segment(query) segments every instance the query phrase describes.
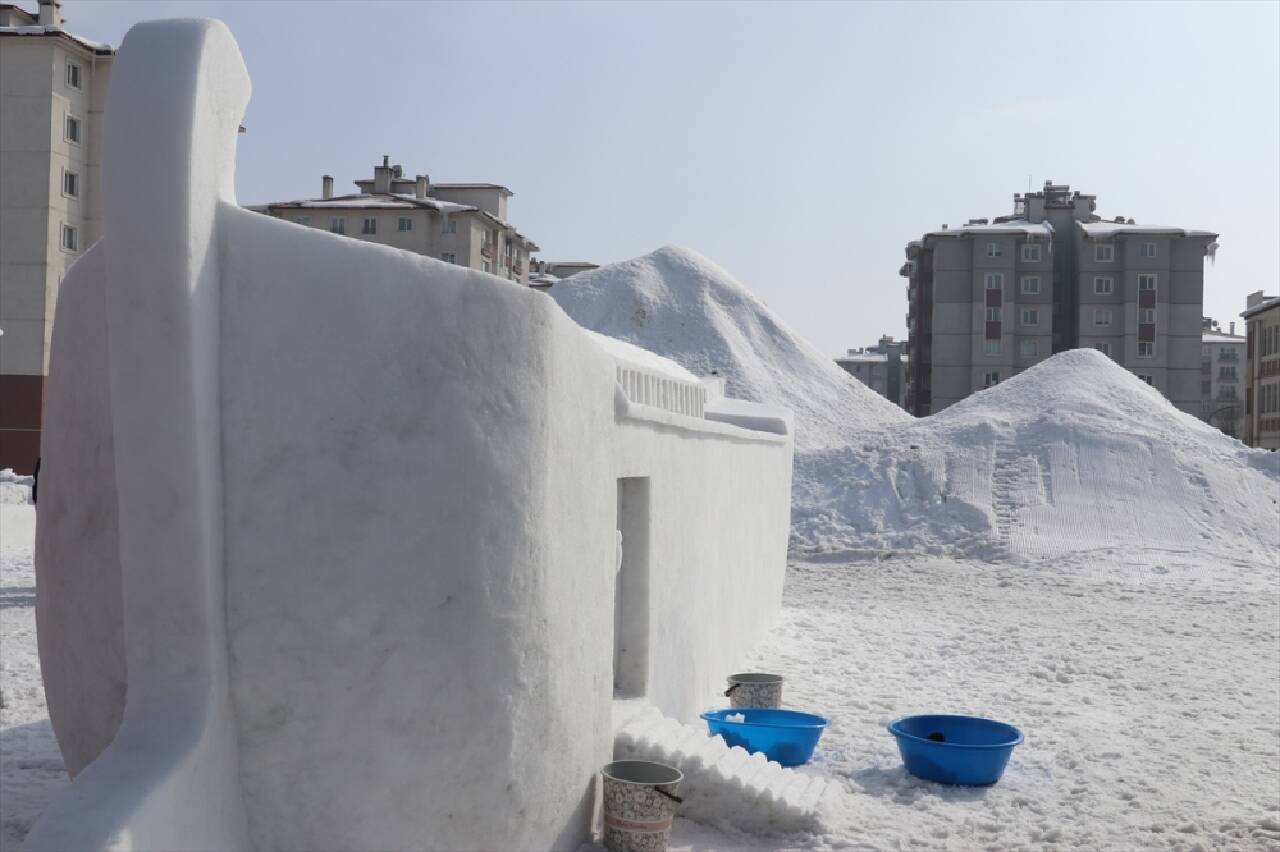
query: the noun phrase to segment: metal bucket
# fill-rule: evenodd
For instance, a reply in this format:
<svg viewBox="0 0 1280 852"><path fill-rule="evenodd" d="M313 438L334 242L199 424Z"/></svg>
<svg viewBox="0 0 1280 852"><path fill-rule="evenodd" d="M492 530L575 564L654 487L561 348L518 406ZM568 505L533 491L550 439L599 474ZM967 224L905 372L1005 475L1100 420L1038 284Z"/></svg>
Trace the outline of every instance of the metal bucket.
<svg viewBox="0 0 1280 852"><path fill-rule="evenodd" d="M732 708L779 708L781 704L783 677L778 675L759 673L739 673L727 677L729 688L724 692L724 696L730 698Z"/></svg>
<svg viewBox="0 0 1280 852"><path fill-rule="evenodd" d="M659 763L637 760L624 760L610 763L603 768L603 845L611 852L663 852L667 849L676 805L682 801L675 793L684 775L675 768Z"/></svg>

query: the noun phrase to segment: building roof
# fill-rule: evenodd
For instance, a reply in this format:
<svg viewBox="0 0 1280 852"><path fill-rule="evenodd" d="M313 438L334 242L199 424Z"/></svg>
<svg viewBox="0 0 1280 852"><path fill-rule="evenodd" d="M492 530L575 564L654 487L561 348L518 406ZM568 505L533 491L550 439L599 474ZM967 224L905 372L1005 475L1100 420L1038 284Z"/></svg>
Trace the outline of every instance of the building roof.
<svg viewBox="0 0 1280 852"><path fill-rule="evenodd" d="M1016 219L1007 221L988 224L982 224L978 223L927 232L925 237L938 236L998 235L1018 234L1049 237L1053 232L1052 226L1047 222L1032 223L1026 220Z"/></svg>
<svg viewBox="0 0 1280 852"><path fill-rule="evenodd" d="M269 203L255 206L250 209L265 210L273 208L290 209L328 209L351 210L384 209L429 209L443 214L464 213L474 213L513 233L526 244L531 252L541 250L538 246L511 225L488 212L474 206L455 203L433 198L419 198L409 195L389 193L377 194L356 193L344 196Z"/></svg>
<svg viewBox="0 0 1280 852"><path fill-rule="evenodd" d="M1280 306L1280 296L1266 298L1261 302L1253 306L1248 308L1239 315L1243 318L1247 318L1276 307Z"/></svg>
<svg viewBox="0 0 1280 852"><path fill-rule="evenodd" d="M854 352L839 356L834 359L837 364L844 363L886 363L888 359L887 353L869 352ZM900 356L903 363L908 362L908 356L904 354Z"/></svg>
<svg viewBox="0 0 1280 852"><path fill-rule="evenodd" d="M74 35L59 27L35 25L12 27L0 27L0 37L51 37L62 38L75 44L97 55L113 55L115 51L109 44L96 42Z"/></svg>
<svg viewBox="0 0 1280 852"><path fill-rule="evenodd" d="M309 199L270 203L269 207L367 209L378 208L412 209L421 208L436 210L444 213L476 211L477 207L429 198L424 199L397 193L355 193L331 198Z"/></svg>
<svg viewBox="0 0 1280 852"><path fill-rule="evenodd" d="M1081 229L1087 238L1107 238L1119 235L1168 235L1184 237L1199 237L1216 240L1219 235L1210 231L1191 229L1174 226L1142 225L1100 221L1101 222L1079 223Z"/></svg>
<svg viewBox="0 0 1280 852"><path fill-rule="evenodd" d="M433 183L431 186L448 189L495 189L499 190L505 195L509 197L515 195L510 189L501 185L490 183L464 183Z"/></svg>
<svg viewBox="0 0 1280 852"><path fill-rule="evenodd" d="M1247 340L1246 336L1217 332L1206 332L1202 334L1202 342L1214 344L1245 344Z"/></svg>

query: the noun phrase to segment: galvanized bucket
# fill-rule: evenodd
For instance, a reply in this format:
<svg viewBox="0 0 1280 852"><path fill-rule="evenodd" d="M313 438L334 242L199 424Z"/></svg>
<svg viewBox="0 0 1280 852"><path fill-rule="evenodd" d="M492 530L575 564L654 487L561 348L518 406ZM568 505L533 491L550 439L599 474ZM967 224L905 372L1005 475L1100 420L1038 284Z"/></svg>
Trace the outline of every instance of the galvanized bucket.
<svg viewBox="0 0 1280 852"><path fill-rule="evenodd" d="M779 675L759 673L739 673L727 677L729 688L724 692L724 696L730 698L732 708L779 708L781 704L783 678Z"/></svg>
<svg viewBox="0 0 1280 852"><path fill-rule="evenodd" d="M637 760L624 760L607 764L603 769L603 845L611 852L663 852L667 849L676 805L682 801L675 792L684 775L675 768L659 763Z"/></svg>

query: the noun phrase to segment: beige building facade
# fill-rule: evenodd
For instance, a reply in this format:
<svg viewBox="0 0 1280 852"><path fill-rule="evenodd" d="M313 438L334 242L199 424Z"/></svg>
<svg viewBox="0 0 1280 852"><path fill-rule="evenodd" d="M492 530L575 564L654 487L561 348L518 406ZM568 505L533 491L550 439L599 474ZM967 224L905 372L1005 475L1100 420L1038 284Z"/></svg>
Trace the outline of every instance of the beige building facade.
<svg viewBox="0 0 1280 852"><path fill-rule="evenodd" d="M1246 350L1245 410L1244 441L1251 446L1275 450L1280 449L1280 296L1265 296L1263 291L1256 291L1247 297L1247 309L1240 315L1246 322L1247 335Z"/></svg>
<svg viewBox="0 0 1280 852"><path fill-rule="evenodd" d="M21 473L31 473L39 453L41 414L53 318L59 286L69 266L102 235L101 162L101 127L114 49L68 33L62 27L61 3L41 1L35 14L12 4L0 4L0 332L0 468L11 467Z"/></svg>
<svg viewBox="0 0 1280 852"><path fill-rule="evenodd" d="M539 247L507 222L508 199L514 194L504 186L486 183L432 183L426 174L407 179L400 165L392 165L386 155L371 178L355 180L358 193L334 196L332 176L322 177L321 197L303 200L276 202L251 208L291 222L432 257L528 285L531 253Z"/></svg>

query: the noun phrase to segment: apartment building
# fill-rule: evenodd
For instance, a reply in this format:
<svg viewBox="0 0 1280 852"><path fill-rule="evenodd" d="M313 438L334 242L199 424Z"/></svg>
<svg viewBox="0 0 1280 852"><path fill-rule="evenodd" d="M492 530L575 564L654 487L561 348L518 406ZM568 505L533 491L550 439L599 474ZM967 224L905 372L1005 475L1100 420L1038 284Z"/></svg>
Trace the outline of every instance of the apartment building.
<svg viewBox="0 0 1280 852"><path fill-rule="evenodd" d="M1235 322L1230 323L1227 333L1220 330L1215 322L1206 319L1202 333L1201 374L1201 419L1219 428L1225 433L1234 437L1241 437L1244 417L1244 395L1242 390L1245 380L1246 336L1235 334Z"/></svg>
<svg viewBox="0 0 1280 852"><path fill-rule="evenodd" d="M357 193L334 196L332 176L323 175L321 197L306 200L275 202L250 208L299 224L366 241L387 245L529 284L529 256L539 247L507 222L507 207L512 191L501 185L486 183L432 183L427 175L406 178L400 165L391 165L389 156L383 156L382 164L374 167L373 177L356 180Z"/></svg>
<svg viewBox="0 0 1280 852"><path fill-rule="evenodd" d="M100 188L102 114L114 49L65 31L59 0L40 0L36 14L12 4L0 4L0 332L0 467L30 474L39 455L41 416L50 339L58 289L68 267L102 235L102 202Z"/></svg>
<svg viewBox="0 0 1280 852"><path fill-rule="evenodd" d="M906 397L906 369L908 358L904 353L907 341L896 341L891 335L883 335L875 346L847 350L846 354L834 360L839 366L876 392L884 396L897 405L905 407Z"/></svg>
<svg viewBox="0 0 1280 852"><path fill-rule="evenodd" d="M1247 332L1246 351L1245 410L1244 441L1251 446L1275 450L1280 448L1280 296L1265 296L1261 290L1247 296L1247 308L1240 316L1245 319Z"/></svg>
<svg viewBox="0 0 1280 852"><path fill-rule="evenodd" d="M920 417L937 412L978 390L999 382L1057 352L1082 347L1096 348L1162 391L1181 410L1200 415L1200 356L1204 258L1217 250L1217 233L1170 226L1139 225L1123 216L1105 220L1095 214L1096 198L1046 180L1043 191L1014 195L1014 213L929 232L906 245L906 260L899 273L908 279L908 353L907 409Z"/></svg>

